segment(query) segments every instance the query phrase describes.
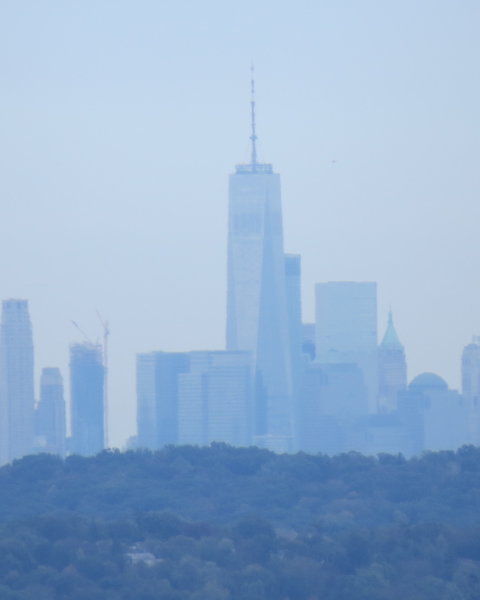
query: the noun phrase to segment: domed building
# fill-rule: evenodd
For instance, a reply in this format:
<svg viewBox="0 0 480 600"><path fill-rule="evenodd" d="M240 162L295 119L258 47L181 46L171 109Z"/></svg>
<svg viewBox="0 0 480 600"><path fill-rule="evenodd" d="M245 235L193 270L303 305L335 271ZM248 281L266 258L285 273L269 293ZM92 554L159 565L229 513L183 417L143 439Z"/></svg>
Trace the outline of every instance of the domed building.
<svg viewBox="0 0 480 600"><path fill-rule="evenodd" d="M417 376L410 382L409 387L410 390L422 391L441 390L448 390L448 385L443 378L436 374L428 372L421 374Z"/></svg>
<svg viewBox="0 0 480 600"><path fill-rule="evenodd" d="M468 409L466 400L455 390L449 389L446 381L439 375L430 372L426 372L416 376L410 383L407 391L399 395L399 411L403 416L417 447L428 451L454 450L469 442L468 427Z"/></svg>

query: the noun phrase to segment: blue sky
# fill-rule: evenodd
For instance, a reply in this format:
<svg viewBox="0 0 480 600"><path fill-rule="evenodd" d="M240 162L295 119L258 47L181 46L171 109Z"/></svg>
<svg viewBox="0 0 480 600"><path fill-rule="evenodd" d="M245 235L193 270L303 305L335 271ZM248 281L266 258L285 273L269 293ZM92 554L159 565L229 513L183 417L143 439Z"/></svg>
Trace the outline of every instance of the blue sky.
<svg viewBox="0 0 480 600"><path fill-rule="evenodd" d="M313 286L316 281L340 280L377 281L379 288L379 327L382 335L389 305L393 307L398 333L406 348L410 378L425 370L441 373L454 388L459 386L461 349L480 328L480 287L478 277L480 94L478 75L480 5L472 0L447 1L331 0L284 2L72 0L4 0L0 5L0 217L0 298L28 297L33 321L37 372L44 366L60 366L68 384L68 344L82 338L70 321L75 319L93 340L103 335L96 311L111 322L110 357L111 441L119 445L135 428L134 354L141 351L222 348L224 341L225 303L227 179L235 164L249 159L249 62L255 60L260 160L271 162L282 177L286 251L302 253L304 317L313 319Z"/></svg>

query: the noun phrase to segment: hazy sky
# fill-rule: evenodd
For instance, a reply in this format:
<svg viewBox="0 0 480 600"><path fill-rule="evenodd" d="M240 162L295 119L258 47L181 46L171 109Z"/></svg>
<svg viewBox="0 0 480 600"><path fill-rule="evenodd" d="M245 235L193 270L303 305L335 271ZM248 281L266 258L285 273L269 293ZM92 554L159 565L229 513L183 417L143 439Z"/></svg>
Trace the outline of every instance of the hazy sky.
<svg viewBox="0 0 480 600"><path fill-rule="evenodd" d="M410 378L425 370L439 372L454 388L459 386L461 349L480 328L479 233L480 161L480 3L476 0L245 0L233 3L227 0L0 0L0 298L28 298L33 323L37 373L43 366L60 366L68 389L68 345L83 338L70 322L75 319L93 340L103 336L96 310L110 322L110 391L111 441L118 445L135 430L135 352L155 350L220 349L224 344L226 282L227 178L236 163L249 160L249 66L255 60L260 160L271 162L282 177L285 249L302 255L304 320L313 320L314 282L332 280L378 281L380 335L391 304L399 335L406 348Z"/></svg>

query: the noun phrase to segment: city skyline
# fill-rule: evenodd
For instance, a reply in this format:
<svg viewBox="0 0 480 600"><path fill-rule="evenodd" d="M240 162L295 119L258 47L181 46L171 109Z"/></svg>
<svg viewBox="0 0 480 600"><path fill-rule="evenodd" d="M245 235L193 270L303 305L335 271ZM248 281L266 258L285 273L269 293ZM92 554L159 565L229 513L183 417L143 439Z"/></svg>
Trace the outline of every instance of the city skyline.
<svg viewBox="0 0 480 600"><path fill-rule="evenodd" d="M123 2L104 2L90 20L91 5L50 12L30 1L27 12L10 2L2 6L2 65L7 90L0 101L4 144L1 150L2 235L0 244L1 298L28 298L34 330L36 383L43 367L58 366L66 377L69 343L82 340L70 321L78 322L93 342L103 336L96 310L111 321L110 384L112 443L118 446L135 430L135 353L165 348L170 351L223 347L225 314L226 177L241 154L248 159L248 64L252 54L256 62L260 132L259 159L268 158L282 176L286 251L302 254L304 321L313 320L314 283L330 281L377 281L379 289L379 331L381 337L390 304L408 361L409 379L426 370L438 373L459 389L461 350L480 329L480 289L475 277L478 260L475 226L479 216L480 183L477 176L480 91L472 75L479 44L474 27L480 8L471 0L453 8L449 2L404 3L384 9L380 1L342 7L302 2L296 10L270 3L232 14L218 2L191 8L193 19L185 25L179 8L162 9L147 0L142 13Z"/></svg>

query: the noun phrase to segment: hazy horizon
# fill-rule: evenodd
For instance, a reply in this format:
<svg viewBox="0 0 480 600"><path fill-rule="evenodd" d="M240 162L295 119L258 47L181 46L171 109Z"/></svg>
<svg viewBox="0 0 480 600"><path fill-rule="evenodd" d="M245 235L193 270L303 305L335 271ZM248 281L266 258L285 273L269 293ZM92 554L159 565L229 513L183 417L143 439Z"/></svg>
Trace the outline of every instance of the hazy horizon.
<svg viewBox="0 0 480 600"><path fill-rule="evenodd" d="M302 254L303 321L314 321L314 283L326 281L377 281L380 342L392 306L396 328L406 351L409 380L422 371L434 371L459 389L461 349L480 331L480 284L474 276L478 262L480 86L475 76L480 46L477 30L480 7L474 0L386 3L379 0L332 2L221 2L87 1L80 3L46 0L42 2L5 0L0 7L0 68L3 84L0 99L0 193L3 201L0 225L0 299L28 298L35 345L36 389L41 367L60 366L68 391L68 345L83 338L71 323L74 319L93 341L104 336L96 311L110 323L110 441L117 446L135 431L135 353L158 350L220 349L224 347L226 292L227 180L235 165L249 160L249 84L251 60L255 61L259 160L272 163L282 182L285 251Z"/></svg>

